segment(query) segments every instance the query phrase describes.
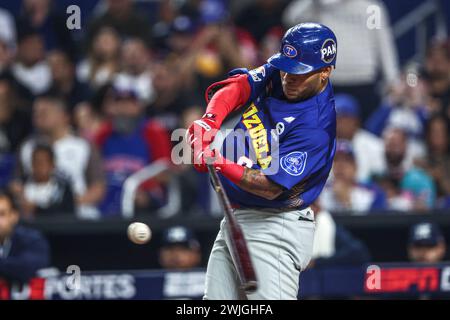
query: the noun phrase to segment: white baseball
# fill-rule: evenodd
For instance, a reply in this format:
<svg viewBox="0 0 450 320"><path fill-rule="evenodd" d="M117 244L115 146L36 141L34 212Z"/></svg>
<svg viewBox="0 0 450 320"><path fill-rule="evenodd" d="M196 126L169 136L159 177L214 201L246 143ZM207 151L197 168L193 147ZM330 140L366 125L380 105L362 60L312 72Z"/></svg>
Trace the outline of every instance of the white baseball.
<svg viewBox="0 0 450 320"><path fill-rule="evenodd" d="M138 222L134 222L129 225L127 231L129 239L134 243L139 244L144 244L148 242L151 238L152 234L151 230L146 224Z"/></svg>

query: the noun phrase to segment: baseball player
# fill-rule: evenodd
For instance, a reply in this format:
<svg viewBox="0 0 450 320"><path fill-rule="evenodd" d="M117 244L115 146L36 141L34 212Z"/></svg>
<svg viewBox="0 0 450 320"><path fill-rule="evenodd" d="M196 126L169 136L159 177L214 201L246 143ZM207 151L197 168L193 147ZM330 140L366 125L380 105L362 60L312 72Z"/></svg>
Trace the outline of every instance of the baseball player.
<svg viewBox="0 0 450 320"><path fill-rule="evenodd" d="M336 118L332 86L329 77L336 63L337 41L333 32L326 26L314 23L303 23L290 28L282 39L280 52L269 58L267 63L255 70L238 69L231 71L228 79L211 85L206 91L207 109L205 115L199 120L194 121L188 130L188 138L193 150L194 167L201 172L207 172L206 163L212 159L244 233L258 280L258 289L255 293L248 295L248 299L297 299L299 288L299 274L308 264L311 258L315 225L313 212L309 206L319 195L331 170L335 149ZM229 236L223 219L208 262L204 299L236 299L240 297L239 282L229 249ZM241 107L244 112L234 130L242 135L227 135L220 150L211 150L209 146L226 116ZM227 154L230 143L233 147L231 155Z"/></svg>

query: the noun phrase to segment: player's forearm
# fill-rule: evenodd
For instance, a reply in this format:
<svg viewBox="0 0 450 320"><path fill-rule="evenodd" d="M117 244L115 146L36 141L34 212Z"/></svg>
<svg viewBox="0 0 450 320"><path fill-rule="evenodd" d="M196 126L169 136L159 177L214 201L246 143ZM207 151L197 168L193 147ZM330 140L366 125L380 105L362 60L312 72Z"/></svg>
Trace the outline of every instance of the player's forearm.
<svg viewBox="0 0 450 320"><path fill-rule="evenodd" d="M244 190L248 192L264 198L270 200L277 198L283 191L282 187L276 184L267 178L260 170L245 168L244 173L241 180L239 181L238 186Z"/></svg>
<svg viewBox="0 0 450 320"><path fill-rule="evenodd" d="M251 90L246 75L242 75L232 78L230 78L224 82L225 86L216 91L207 105L206 114L214 115L214 120L220 125L227 115L241 107L249 99ZM208 88L207 92L211 90L214 85Z"/></svg>
<svg viewBox="0 0 450 320"><path fill-rule="evenodd" d="M248 192L264 198L270 200L277 198L283 191L283 188L269 179L259 170L248 168L240 165L225 158L217 151L212 151L207 148L197 155L206 159L215 159L213 164L216 170L220 171L222 175L244 190ZM193 159L198 159L195 155Z"/></svg>

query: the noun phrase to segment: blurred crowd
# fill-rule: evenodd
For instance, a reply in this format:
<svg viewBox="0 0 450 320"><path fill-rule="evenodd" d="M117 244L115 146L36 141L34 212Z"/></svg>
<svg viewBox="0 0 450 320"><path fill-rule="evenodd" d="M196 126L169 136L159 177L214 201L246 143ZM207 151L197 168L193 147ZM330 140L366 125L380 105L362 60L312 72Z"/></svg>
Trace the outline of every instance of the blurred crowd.
<svg viewBox="0 0 450 320"><path fill-rule="evenodd" d="M360 215L396 211L407 213L450 208L450 157L449 138L450 104L450 41L446 39L430 39L425 59L399 67L396 47L385 6L377 0L294 1L262 0L238 2L221 0L166 0L143 2L128 0L99 0L93 12L81 12L81 30L70 30L66 25L67 14L57 10L53 0L22 0L20 14L16 15L0 7L0 188L8 189L16 198L23 219L70 213L84 219L93 219L122 216L123 185L127 178L159 160L170 162L172 147L180 141L171 141L170 135L176 128L186 128L192 120L200 117L205 107L204 92L211 83L225 78L230 69L244 67L250 69L263 65L267 58L278 50L284 31L292 25L306 21L316 21L326 24L336 32L339 44L337 67L332 77L336 95L338 149L331 177L319 201L322 210ZM189 165L178 165L139 186L134 202L139 213L166 215L171 210L181 214L210 215L214 207L208 177L197 173ZM378 4L382 13L381 28L372 29L366 27L367 16L366 7L372 4Z"/></svg>

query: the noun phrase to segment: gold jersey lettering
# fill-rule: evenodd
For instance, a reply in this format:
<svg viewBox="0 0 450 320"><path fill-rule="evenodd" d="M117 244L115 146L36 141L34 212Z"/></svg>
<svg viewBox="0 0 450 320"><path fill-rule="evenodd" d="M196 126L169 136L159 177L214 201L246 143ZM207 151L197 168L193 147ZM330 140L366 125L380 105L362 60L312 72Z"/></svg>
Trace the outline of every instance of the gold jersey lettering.
<svg viewBox="0 0 450 320"><path fill-rule="evenodd" d="M262 169L264 169L268 168L271 162L272 158L273 157L269 156L268 157L260 159L258 159L258 162Z"/></svg>
<svg viewBox="0 0 450 320"><path fill-rule="evenodd" d="M246 128L249 132L250 137L252 141L252 145L255 151L256 156L258 164L260 165L262 169L266 169L270 164L272 158L271 156L267 156L267 152L269 152L269 147L267 137L267 131L258 115L256 113L258 112L258 108L252 103L248 109L244 112L242 122Z"/></svg>
<svg viewBox="0 0 450 320"><path fill-rule="evenodd" d="M251 126L247 127L247 128L249 131L250 137L253 139L255 139L261 136L262 135L266 135L266 131L262 123L259 123L257 126L252 128Z"/></svg>
<svg viewBox="0 0 450 320"><path fill-rule="evenodd" d="M255 114L251 116L251 118L246 119L242 120L244 121L244 125L248 128L249 126L250 128L252 124L257 124L261 123L261 121L257 114Z"/></svg>
<svg viewBox="0 0 450 320"><path fill-rule="evenodd" d="M256 106L252 103L248 109L247 107L247 109L243 115L244 120L245 119L251 116L257 112L258 110Z"/></svg>

